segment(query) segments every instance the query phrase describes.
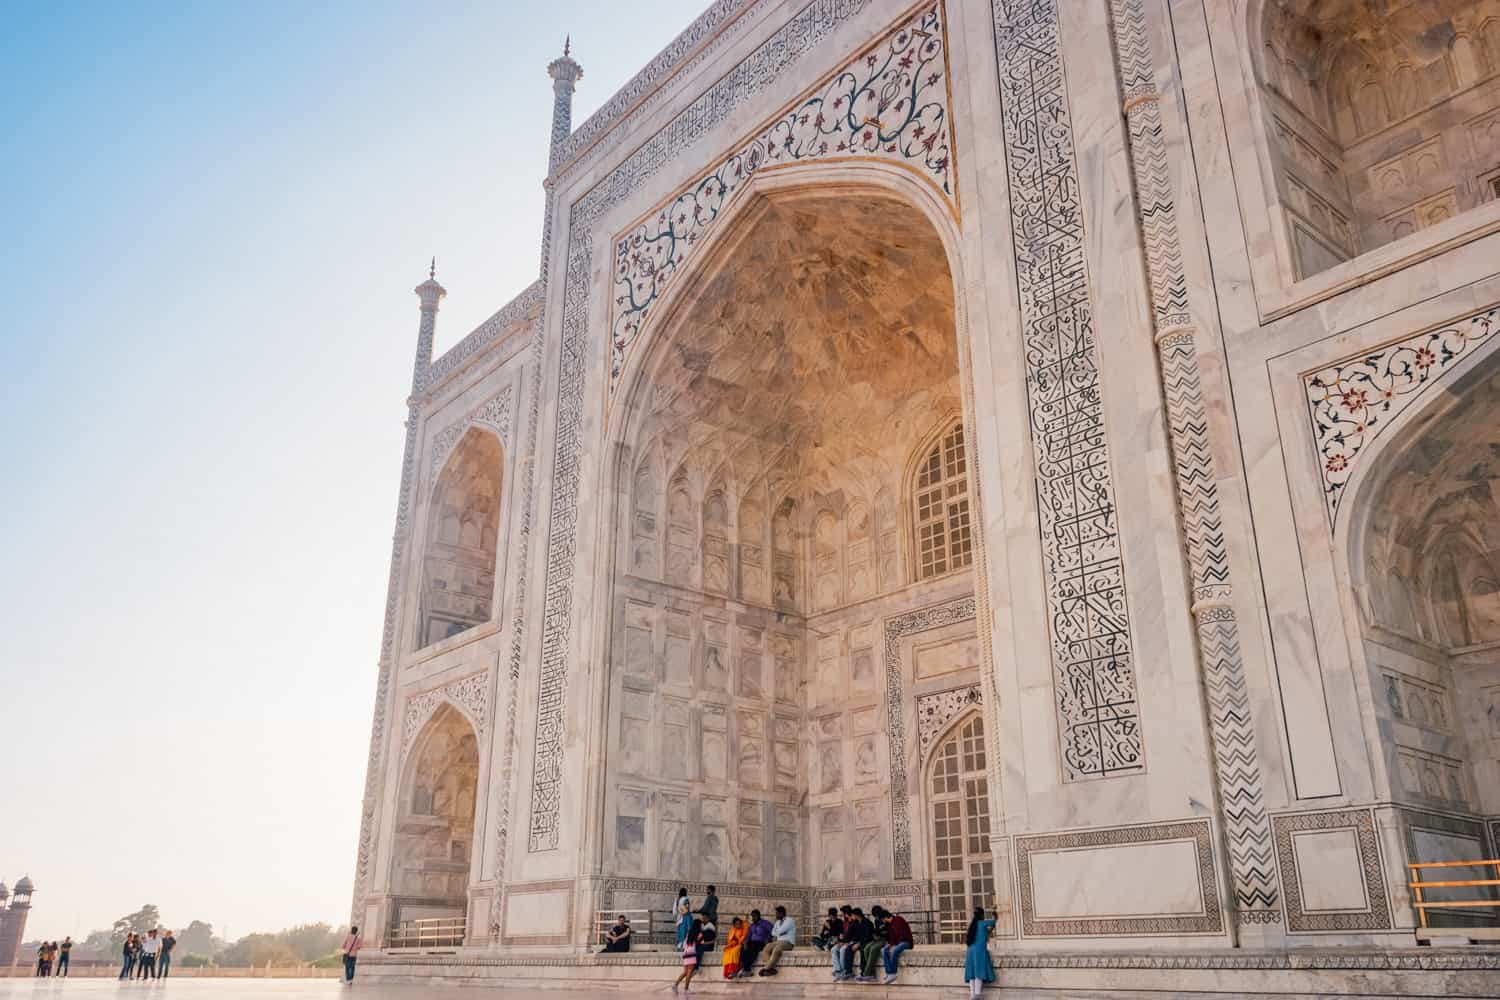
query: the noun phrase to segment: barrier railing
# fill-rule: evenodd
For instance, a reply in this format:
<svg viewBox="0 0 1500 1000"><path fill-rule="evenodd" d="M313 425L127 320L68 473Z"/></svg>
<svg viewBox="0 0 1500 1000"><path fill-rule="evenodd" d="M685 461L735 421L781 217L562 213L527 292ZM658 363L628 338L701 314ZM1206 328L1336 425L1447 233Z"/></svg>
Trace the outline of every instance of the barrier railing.
<svg viewBox="0 0 1500 1000"><path fill-rule="evenodd" d="M663 928L657 927L654 918L657 911L638 909L595 910L593 941L597 944L604 945L606 936L613 928L619 916L625 916L629 920L631 932L629 941L632 948L642 945L663 943L674 944L675 938L663 942L658 940L658 936L664 933ZM669 926L676 926L668 922Z"/></svg>
<svg viewBox="0 0 1500 1000"><path fill-rule="evenodd" d="M1452 911L1453 917L1489 918L1496 923L1492 926L1462 924L1445 930L1475 938L1500 938L1500 876L1500 858L1483 860L1413 863L1408 865L1413 905L1417 912L1419 923L1418 938L1427 937L1433 929L1429 920L1429 911ZM1431 879L1423 877L1429 873L1440 874L1437 869L1474 869L1487 870L1495 877L1476 879ZM1451 896L1451 890L1474 889L1480 898L1445 899L1431 900L1427 895L1437 889ZM1486 913L1473 913L1474 909L1493 911Z"/></svg>
<svg viewBox="0 0 1500 1000"><path fill-rule="evenodd" d="M466 931L466 919L462 917L452 918L428 918L404 921L395 924L391 927L387 943L387 948L429 948L458 947L463 945Z"/></svg>

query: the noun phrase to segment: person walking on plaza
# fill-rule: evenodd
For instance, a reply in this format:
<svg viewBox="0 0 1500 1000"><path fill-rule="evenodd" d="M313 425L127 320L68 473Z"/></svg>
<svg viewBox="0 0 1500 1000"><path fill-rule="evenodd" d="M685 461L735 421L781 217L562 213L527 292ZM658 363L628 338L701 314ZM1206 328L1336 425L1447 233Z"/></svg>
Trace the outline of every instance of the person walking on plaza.
<svg viewBox="0 0 1500 1000"><path fill-rule="evenodd" d="M142 944L142 948L139 960L139 975L141 979L156 978L156 959L160 950L161 942L156 929L152 927Z"/></svg>
<svg viewBox="0 0 1500 1000"><path fill-rule="evenodd" d="M341 947L341 953L343 958L344 974L341 981L344 985L351 986L354 979L357 956L363 942L357 926L352 926Z"/></svg>
<svg viewBox="0 0 1500 1000"><path fill-rule="evenodd" d="M682 969L671 987L673 993L677 993L680 983L684 993L690 993L690 983L699 965L700 947L699 941L702 925L701 921L693 919L686 932L681 950Z"/></svg>
<svg viewBox="0 0 1500 1000"><path fill-rule="evenodd" d="M740 972L742 951L748 930L743 920L738 917L734 917L727 935L722 955L723 978L728 979L734 978Z"/></svg>
<svg viewBox="0 0 1500 1000"><path fill-rule="evenodd" d="M673 912L676 916L676 942L678 950L682 948L692 922L692 908L687 888L683 887L679 889Z"/></svg>
<svg viewBox="0 0 1500 1000"><path fill-rule="evenodd" d="M908 922L898 913L889 914L886 923L886 940L881 952L885 976L884 983L888 985L894 983L899 973L899 959L904 952L914 947L914 939Z"/></svg>
<svg viewBox="0 0 1500 1000"><path fill-rule="evenodd" d="M167 978L170 969L172 949L176 946L176 938L170 930L165 930L161 939L161 949L157 964L157 970L159 978Z"/></svg>
<svg viewBox="0 0 1500 1000"><path fill-rule="evenodd" d="M996 924L995 919L986 919L983 906L976 908L966 931L965 940L967 947L964 976L969 985L971 998L979 999L984 985L995 980L995 972L988 949L988 939Z"/></svg>
<svg viewBox="0 0 1500 1000"><path fill-rule="evenodd" d="M767 957L765 965L758 974L763 977L777 975L777 966L783 954L796 946L796 925L794 920L788 916L785 906L778 905L775 909L777 918L772 928L772 940L765 953Z"/></svg>

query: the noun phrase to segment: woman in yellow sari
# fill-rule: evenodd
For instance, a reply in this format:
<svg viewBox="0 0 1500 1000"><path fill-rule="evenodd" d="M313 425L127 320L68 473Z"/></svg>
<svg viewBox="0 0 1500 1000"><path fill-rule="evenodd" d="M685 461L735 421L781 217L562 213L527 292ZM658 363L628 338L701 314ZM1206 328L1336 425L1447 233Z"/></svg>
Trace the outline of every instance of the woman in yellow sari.
<svg viewBox="0 0 1500 1000"><path fill-rule="evenodd" d="M725 942L722 958L724 979L732 978L739 972L742 946L747 937L748 927L741 918L735 917Z"/></svg>

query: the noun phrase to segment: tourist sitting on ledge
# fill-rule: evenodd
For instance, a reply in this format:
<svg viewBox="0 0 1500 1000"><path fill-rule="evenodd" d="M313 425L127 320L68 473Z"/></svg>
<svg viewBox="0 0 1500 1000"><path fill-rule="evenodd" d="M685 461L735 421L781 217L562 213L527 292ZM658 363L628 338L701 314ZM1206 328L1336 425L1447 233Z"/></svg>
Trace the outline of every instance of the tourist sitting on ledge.
<svg viewBox="0 0 1500 1000"><path fill-rule="evenodd" d="M604 946L600 953L630 952L631 923L624 914L619 914L616 922L604 937Z"/></svg>
<svg viewBox="0 0 1500 1000"><path fill-rule="evenodd" d="M742 978L747 977L751 974L754 964L763 950L772 942L772 924L763 918L760 910L756 909L751 911L747 937L742 949L741 961L738 976Z"/></svg>
<svg viewBox="0 0 1500 1000"><path fill-rule="evenodd" d="M884 983L888 985L894 983L899 973L899 961L902 954L914 946L914 940L909 924L901 915L886 912L886 925L885 943L881 950L881 955L884 965L885 978Z"/></svg>
<svg viewBox="0 0 1500 1000"><path fill-rule="evenodd" d="M820 951L828 951L837 943L842 930L842 922L837 907L828 907L827 917L819 931L812 939L813 946Z"/></svg>

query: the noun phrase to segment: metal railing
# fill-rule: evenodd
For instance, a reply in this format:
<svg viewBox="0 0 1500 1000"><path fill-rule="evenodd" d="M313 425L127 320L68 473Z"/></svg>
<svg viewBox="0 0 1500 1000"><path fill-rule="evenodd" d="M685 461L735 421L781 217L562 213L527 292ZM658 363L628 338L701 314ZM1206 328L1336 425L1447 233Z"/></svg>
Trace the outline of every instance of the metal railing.
<svg viewBox="0 0 1500 1000"><path fill-rule="evenodd" d="M644 909L595 910L593 939L596 944L605 945L605 935L612 930L618 917L623 915L629 920L631 931L629 940L632 947L639 945L662 943L657 940L657 936L661 929L656 926L653 917L661 912ZM676 939L670 936L666 943L673 943ZM676 926L669 921L668 927Z"/></svg>
<svg viewBox="0 0 1500 1000"><path fill-rule="evenodd" d="M1427 937L1433 929L1429 921L1429 911L1453 911L1447 916L1472 919L1488 919L1492 926L1463 923L1449 926L1447 930L1472 937L1500 938L1500 864L1500 858L1483 860L1413 863L1408 865L1413 902L1419 921L1418 938ZM1489 869L1494 877L1477 879L1425 879L1424 873L1440 874L1433 869ZM1451 890L1478 889L1477 897L1470 893L1468 898L1431 900L1427 895L1437 889L1449 896L1455 895ZM1476 909L1492 911L1475 913Z"/></svg>
<svg viewBox="0 0 1500 1000"><path fill-rule="evenodd" d="M466 932L466 919L462 917L450 918L430 918L402 921L392 925L387 943L387 948L439 948L463 946Z"/></svg>

